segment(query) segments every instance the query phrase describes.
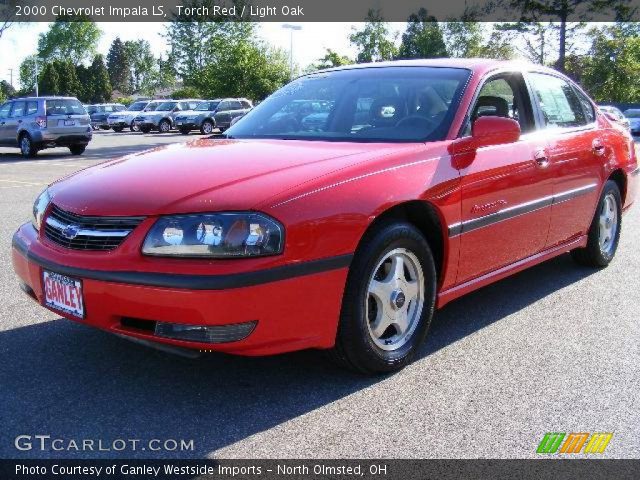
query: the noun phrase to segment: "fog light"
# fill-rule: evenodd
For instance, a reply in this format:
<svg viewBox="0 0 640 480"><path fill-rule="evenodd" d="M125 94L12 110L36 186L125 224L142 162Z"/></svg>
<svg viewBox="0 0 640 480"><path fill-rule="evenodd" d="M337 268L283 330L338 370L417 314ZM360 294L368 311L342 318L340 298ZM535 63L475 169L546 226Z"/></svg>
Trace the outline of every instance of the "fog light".
<svg viewBox="0 0 640 480"><path fill-rule="evenodd" d="M241 340L249 336L257 325L257 321L250 322L224 325L208 326L180 324L157 322L155 329L155 335L161 337L187 341L206 343L223 343L237 341Z"/></svg>

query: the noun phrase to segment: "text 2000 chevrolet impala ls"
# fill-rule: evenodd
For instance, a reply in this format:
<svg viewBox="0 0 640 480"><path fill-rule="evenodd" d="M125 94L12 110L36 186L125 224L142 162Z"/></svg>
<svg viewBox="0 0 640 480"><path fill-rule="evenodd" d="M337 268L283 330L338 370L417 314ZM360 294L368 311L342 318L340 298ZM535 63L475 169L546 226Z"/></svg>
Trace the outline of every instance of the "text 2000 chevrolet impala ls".
<svg viewBox="0 0 640 480"><path fill-rule="evenodd" d="M329 349L346 365L365 372L395 371L408 363L426 335L434 309L466 293L569 250L580 263L603 268L613 259L619 240L622 213L634 202L638 170L632 137L612 125L581 89L559 73L537 66L482 60L436 60L353 66L306 75L279 90L229 130L226 139L202 139L186 145L173 145L97 165L50 185L35 201L33 221L20 227L13 239L13 261L24 290L46 307L70 319L147 342L249 355L263 355L308 348ZM325 106L321 114L312 109L315 103Z"/></svg>

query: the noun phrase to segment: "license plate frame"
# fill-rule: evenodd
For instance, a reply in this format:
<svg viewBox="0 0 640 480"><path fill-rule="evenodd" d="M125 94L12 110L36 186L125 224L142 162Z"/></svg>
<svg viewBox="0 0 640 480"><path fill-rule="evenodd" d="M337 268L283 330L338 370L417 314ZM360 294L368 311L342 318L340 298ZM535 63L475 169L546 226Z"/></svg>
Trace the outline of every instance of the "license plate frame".
<svg viewBox="0 0 640 480"><path fill-rule="evenodd" d="M42 280L43 304L45 307L64 314L69 315L77 319L84 319L86 315L83 286L82 279L72 277L48 270L43 269L41 276ZM50 283L61 285L60 287L54 286ZM50 281L49 286L46 280ZM75 293L72 293L72 287Z"/></svg>
<svg viewBox="0 0 640 480"><path fill-rule="evenodd" d="M75 120L64 120L64 126L75 126L76 124Z"/></svg>

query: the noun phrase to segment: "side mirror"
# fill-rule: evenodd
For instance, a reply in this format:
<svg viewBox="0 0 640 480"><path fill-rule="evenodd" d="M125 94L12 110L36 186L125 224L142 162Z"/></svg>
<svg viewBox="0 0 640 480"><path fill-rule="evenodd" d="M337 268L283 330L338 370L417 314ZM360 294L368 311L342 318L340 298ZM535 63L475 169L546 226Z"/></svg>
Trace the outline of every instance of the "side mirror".
<svg viewBox="0 0 640 480"><path fill-rule="evenodd" d="M481 117L474 121L472 125L472 138L476 148L495 145L513 143L519 140L521 132L519 124L516 120L503 117L489 116Z"/></svg>
<svg viewBox="0 0 640 480"><path fill-rule="evenodd" d="M616 116L609 112L603 112L604 116L609 120L615 122L619 122L619 120Z"/></svg>

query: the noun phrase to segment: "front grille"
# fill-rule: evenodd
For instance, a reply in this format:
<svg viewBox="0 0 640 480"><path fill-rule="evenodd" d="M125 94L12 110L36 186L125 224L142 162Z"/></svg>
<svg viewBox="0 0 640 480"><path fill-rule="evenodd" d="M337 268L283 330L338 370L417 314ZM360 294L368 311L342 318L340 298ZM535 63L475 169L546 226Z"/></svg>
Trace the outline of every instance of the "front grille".
<svg viewBox="0 0 640 480"><path fill-rule="evenodd" d="M53 204L51 210L45 221L44 232L46 237L53 242L67 248L79 250L95 250L104 251L111 250L119 246L136 226L141 223L144 217L113 217L91 216L80 216L63 210Z"/></svg>

